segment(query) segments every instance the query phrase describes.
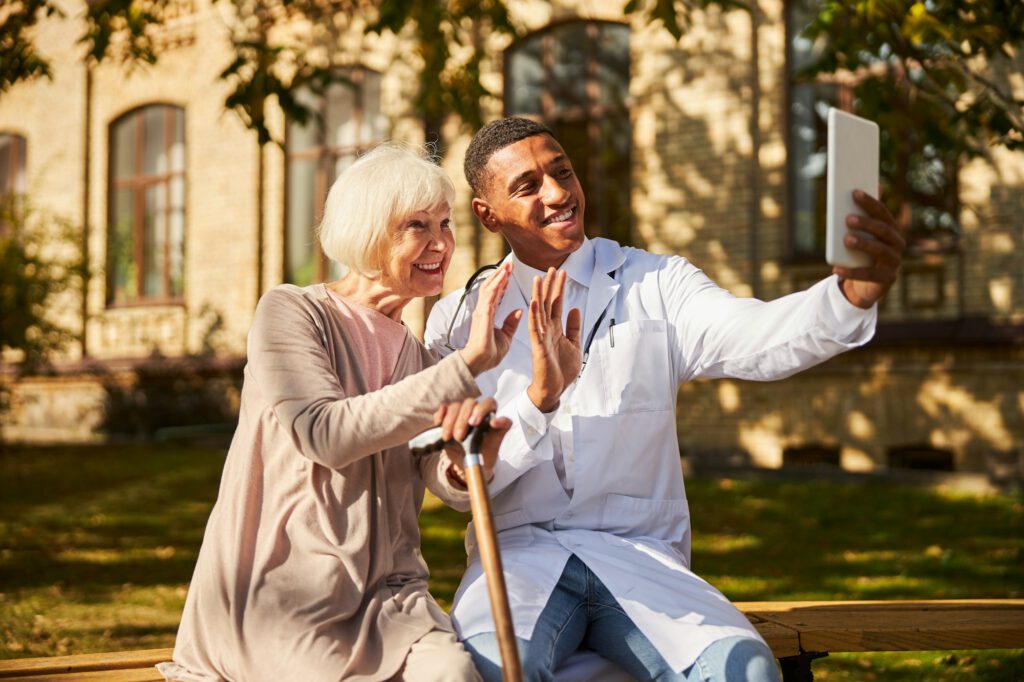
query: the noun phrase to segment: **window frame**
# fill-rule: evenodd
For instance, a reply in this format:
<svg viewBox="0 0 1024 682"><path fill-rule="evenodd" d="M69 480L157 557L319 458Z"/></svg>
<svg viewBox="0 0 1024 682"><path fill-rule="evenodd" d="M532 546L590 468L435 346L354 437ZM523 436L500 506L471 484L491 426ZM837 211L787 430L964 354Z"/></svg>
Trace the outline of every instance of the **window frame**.
<svg viewBox="0 0 1024 682"><path fill-rule="evenodd" d="M108 127L107 205L105 303L108 308L118 308L157 305L182 305L185 299L187 282L184 276L187 250L188 202L189 189L188 184L187 124L185 107L169 102L152 102L134 108L113 119ZM135 279L136 293L132 298L117 299L114 266L111 260L111 241L115 226L117 189L132 189L132 261L136 266ZM165 194L163 248L160 258L163 262L163 274L160 294L148 295L144 292L147 269L145 234L146 211L145 206L146 190L152 187L162 187ZM163 149L169 162L165 173L144 173L145 147L145 127L143 123L146 111L155 108L163 109ZM172 181L179 177L182 183L182 244L181 248L182 274L181 292L176 295L172 293L172 270L171 217L173 209L170 197ZM134 125L134 174L117 178L116 160L118 152L116 132L121 125ZM172 170L172 151L175 144L175 112L180 112L182 119L182 132L181 141L183 158L180 170Z"/></svg>
<svg viewBox="0 0 1024 682"><path fill-rule="evenodd" d="M350 155L358 157L386 140L387 136L369 140L362 140L362 123L368 108L362 95L367 75L371 74L379 78L379 84L383 84L384 74L380 72L361 65L338 68L338 73L343 75L343 80L331 84L343 87L354 87L352 103L353 118L358 122L359 139L354 145L331 147L326 141L329 100L326 93L317 97L313 103L310 121L306 124L318 126L315 135L316 145L298 152L293 150L293 125L297 122L286 120L284 153L282 235L282 260L281 277L284 282L295 283L294 273L290 271L292 258L290 232L302 228L290 225L291 202L290 188L293 161L315 160L313 208L312 224L306 227L311 237L315 270L311 283L326 282L331 275L331 260L324 254L319 242L315 237L315 231L321 220L328 192L335 179L334 168L339 158Z"/></svg>
<svg viewBox="0 0 1024 682"><path fill-rule="evenodd" d="M585 92L586 104L561 109L551 95L554 60L553 48L556 32L575 26L582 26L588 33L603 26L611 26L622 29L627 36L627 94L624 104L625 119L629 126L629 142L622 160L626 207L623 226L618 230L604 223L604 216L596 216L588 209L587 232L590 237L608 236L625 245L635 245L637 237L632 212L632 143L633 109L628 92L632 76L631 26L627 23L614 20L571 18L553 22L516 40L505 49L503 55L503 116L522 116L543 123L555 132L562 127L585 124L588 147L592 150L602 149L599 123L610 113L616 113L614 106L601 102L601 83L598 79L601 61L596 35L587 35L587 56ZM514 53L535 40L541 41L540 62L543 67L544 87L540 97L540 114L516 112L512 107L515 81L511 72ZM574 165L591 184L583 189L588 197L608 196L604 187L606 174L602 174L600 153L587 153L585 169L579 167L580 159L572 159ZM590 201L586 208L598 207L597 201Z"/></svg>

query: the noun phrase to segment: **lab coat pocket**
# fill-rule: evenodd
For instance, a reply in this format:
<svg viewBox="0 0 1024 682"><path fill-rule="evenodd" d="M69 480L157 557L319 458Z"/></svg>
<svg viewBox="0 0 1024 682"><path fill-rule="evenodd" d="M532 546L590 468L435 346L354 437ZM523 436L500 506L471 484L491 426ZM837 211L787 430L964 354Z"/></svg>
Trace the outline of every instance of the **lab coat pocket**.
<svg viewBox="0 0 1024 682"><path fill-rule="evenodd" d="M611 327L605 337L602 350L608 354L603 364L604 385L607 413L612 414L659 411L673 409L675 388L670 379L671 373L666 321L649 319L624 322Z"/></svg>
<svg viewBox="0 0 1024 682"><path fill-rule="evenodd" d="M686 499L654 499L635 497L617 494L607 494L602 514L602 531L626 538L648 537L671 542L683 537L688 530L688 505Z"/></svg>
<svg viewBox="0 0 1024 682"><path fill-rule="evenodd" d="M494 515L493 520L496 531L499 532L520 526L524 526L529 524L529 518L525 510L520 509Z"/></svg>

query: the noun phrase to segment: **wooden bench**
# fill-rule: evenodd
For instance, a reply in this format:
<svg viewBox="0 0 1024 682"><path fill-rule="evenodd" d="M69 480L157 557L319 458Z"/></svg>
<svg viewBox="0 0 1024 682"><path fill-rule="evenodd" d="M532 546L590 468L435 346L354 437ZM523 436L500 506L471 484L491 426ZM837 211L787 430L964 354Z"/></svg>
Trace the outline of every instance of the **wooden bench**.
<svg viewBox="0 0 1024 682"><path fill-rule="evenodd" d="M934 601L762 602L737 603L765 639L780 662L785 682L808 682L813 679L810 662L832 652L862 652L1024 648L1024 600L941 600ZM149 650L0 661L0 680L25 680L29 682L159 682L163 679L152 666L171 657L172 649Z"/></svg>

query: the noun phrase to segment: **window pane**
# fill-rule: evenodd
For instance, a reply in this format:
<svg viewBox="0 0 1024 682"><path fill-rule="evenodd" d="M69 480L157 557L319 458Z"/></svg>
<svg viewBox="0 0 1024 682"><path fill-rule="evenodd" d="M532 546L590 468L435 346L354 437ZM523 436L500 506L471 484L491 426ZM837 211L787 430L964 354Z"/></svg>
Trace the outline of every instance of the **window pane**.
<svg viewBox="0 0 1024 682"><path fill-rule="evenodd" d="M170 283L171 287L170 296L179 297L183 294L184 282L184 210L178 209L172 209L170 216Z"/></svg>
<svg viewBox="0 0 1024 682"><path fill-rule="evenodd" d="M173 128L170 153L171 171L182 172L185 170L185 140L184 117L184 111L179 108L174 108L170 110L173 121Z"/></svg>
<svg viewBox="0 0 1024 682"><path fill-rule="evenodd" d="M604 24L600 29L598 51L598 81L601 87L600 94L601 105L624 106L629 94L630 65L629 42L629 27L616 24Z"/></svg>
<svg viewBox="0 0 1024 682"><path fill-rule="evenodd" d="M388 135L388 121L381 111L381 75L371 71L363 71L363 94L361 103L363 110L363 116L362 139L364 143L371 143L385 139Z"/></svg>
<svg viewBox="0 0 1024 682"><path fill-rule="evenodd" d="M144 140L143 173L147 175L167 173L168 168L166 133L165 127L166 121L165 114L166 108L161 106L152 106L145 109L143 114Z"/></svg>
<svg viewBox="0 0 1024 682"><path fill-rule="evenodd" d="M346 83L331 84L326 96L326 144L330 147L348 147L357 145L363 141L360 136L361 118L362 112L357 109L356 100L362 93L361 87Z"/></svg>
<svg viewBox="0 0 1024 682"><path fill-rule="evenodd" d="M315 159L291 160L288 169L286 244L286 279L290 282L301 285L312 284L316 276L316 259L318 252L313 236L317 208L314 204L316 191L316 173L317 163Z"/></svg>
<svg viewBox="0 0 1024 682"><path fill-rule="evenodd" d="M588 25L574 24L553 32L551 79L551 88L548 94L555 98L556 108L560 110L571 107L585 106L587 102L586 93L589 53L586 29Z"/></svg>
<svg viewBox="0 0 1024 682"><path fill-rule="evenodd" d="M530 37L513 47L509 55L509 77L506 86L507 108L510 114L543 115L545 123L553 130L572 161L587 198L586 224L589 236L605 236L629 245L632 240L630 205L630 167L631 131L628 101L630 66L628 26L601 22L575 22Z"/></svg>
<svg viewBox="0 0 1024 682"><path fill-rule="evenodd" d="M167 227L166 196L166 185L162 184L145 187L145 209L143 242L144 254L144 295L155 297L165 295L164 286L164 278L166 270L166 260L165 256Z"/></svg>
<svg viewBox="0 0 1024 682"><path fill-rule="evenodd" d="M0 134L0 197L14 188L14 177L16 170L13 165L14 159L14 142L12 136L5 134Z"/></svg>
<svg viewBox="0 0 1024 682"><path fill-rule="evenodd" d="M169 236L170 244L169 257L171 297L179 297L183 294L184 274L185 191L184 176L175 176L170 181L170 231Z"/></svg>
<svg viewBox="0 0 1024 682"><path fill-rule="evenodd" d="M509 68L509 83L506 96L511 113L541 115L541 97L544 85L544 74L541 59L541 40L536 38L527 41L512 52Z"/></svg>
<svg viewBox="0 0 1024 682"><path fill-rule="evenodd" d="M122 178L136 175L136 128L139 118L137 114L131 114L120 121L114 126L113 137L113 164L112 175L116 178Z"/></svg>
<svg viewBox="0 0 1024 682"><path fill-rule="evenodd" d="M135 266L133 222L134 218L134 191L128 187L115 190L112 205L111 228L108 240L108 299L112 302L121 302L134 298L137 294L137 271Z"/></svg>

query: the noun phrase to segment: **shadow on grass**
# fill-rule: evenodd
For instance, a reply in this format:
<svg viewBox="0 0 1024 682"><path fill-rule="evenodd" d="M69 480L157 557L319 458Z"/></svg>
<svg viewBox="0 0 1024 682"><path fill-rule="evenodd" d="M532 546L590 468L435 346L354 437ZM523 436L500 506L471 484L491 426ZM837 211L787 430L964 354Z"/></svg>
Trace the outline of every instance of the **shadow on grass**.
<svg viewBox="0 0 1024 682"><path fill-rule="evenodd" d="M969 496L875 482L854 485L820 482L739 481L695 480L687 484L694 529L693 570L718 586L733 600L951 598L1020 597L1024 583L1024 508L1018 496Z"/></svg>
<svg viewBox="0 0 1024 682"><path fill-rule="evenodd" d="M5 592L56 584L76 586L81 599L103 601L123 584L150 585L188 582L192 572L208 514L215 499L224 455L220 451L148 446L95 447L10 449L0 455L0 582Z"/></svg>

